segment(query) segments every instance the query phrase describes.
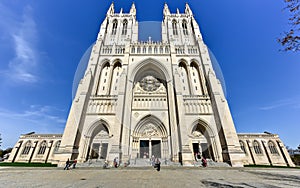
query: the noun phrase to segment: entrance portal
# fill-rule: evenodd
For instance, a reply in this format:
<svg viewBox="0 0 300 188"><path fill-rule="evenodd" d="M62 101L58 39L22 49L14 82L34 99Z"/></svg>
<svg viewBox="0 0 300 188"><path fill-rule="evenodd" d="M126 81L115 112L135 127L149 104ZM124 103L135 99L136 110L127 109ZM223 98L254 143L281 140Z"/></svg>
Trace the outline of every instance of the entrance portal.
<svg viewBox="0 0 300 188"><path fill-rule="evenodd" d="M210 152L209 149L211 148L209 148L207 143L201 143L202 152L202 156L205 158L211 158Z"/></svg>
<svg viewBox="0 0 300 188"><path fill-rule="evenodd" d="M151 156L153 155L157 158L161 158L161 141L159 140L152 140L151 142L152 148L152 152Z"/></svg>
<svg viewBox="0 0 300 188"><path fill-rule="evenodd" d="M149 141L147 140L140 140L140 158L149 158Z"/></svg>
<svg viewBox="0 0 300 188"><path fill-rule="evenodd" d="M199 143L193 143L193 153L196 161L197 160L201 158L201 154L199 148Z"/></svg>
<svg viewBox="0 0 300 188"><path fill-rule="evenodd" d="M140 140L140 158L149 158L153 155L157 158L161 158L161 141L159 140ZM150 146L151 144L151 148Z"/></svg>

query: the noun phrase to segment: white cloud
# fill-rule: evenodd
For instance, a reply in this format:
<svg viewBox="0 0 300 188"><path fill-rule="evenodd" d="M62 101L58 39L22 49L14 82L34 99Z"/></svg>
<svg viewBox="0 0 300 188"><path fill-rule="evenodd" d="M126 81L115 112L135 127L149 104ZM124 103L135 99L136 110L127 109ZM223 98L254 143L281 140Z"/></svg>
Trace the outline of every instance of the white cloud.
<svg viewBox="0 0 300 188"><path fill-rule="evenodd" d="M39 133L62 133L65 126L66 120L66 110L60 109L54 106L30 105L26 110L22 110L18 111L0 108L0 131L3 141L2 148L6 148L11 147L16 143L18 137L22 134L28 133L33 131Z"/></svg>
<svg viewBox="0 0 300 188"><path fill-rule="evenodd" d="M261 110L270 110L282 107L288 106L294 108L299 108L300 106L300 100L296 98L291 98L287 99L284 99L276 101L274 101L274 102L270 104L259 108Z"/></svg>
<svg viewBox="0 0 300 188"><path fill-rule="evenodd" d="M33 10L31 6L26 6L23 10L22 14L17 13L19 12L14 12L8 7L0 3L0 8L6 11L0 12L0 27L3 31L1 32L8 38L3 38L0 40L6 40L10 42L8 43L13 45L10 47L14 50L15 56L10 59L8 63L8 68L1 71L5 77L5 78L13 81L19 83L34 83L38 81L37 68L38 68L39 54L36 46L38 39L38 35L36 23L32 15ZM21 14L21 18L17 16Z"/></svg>
<svg viewBox="0 0 300 188"><path fill-rule="evenodd" d="M6 109L0 108L0 117L12 119L16 119L30 121L34 123L43 124L47 126L52 126L58 124L63 124L63 126L66 122L66 119L64 118L60 115L55 115L58 114L64 114L65 110L59 109L55 107L51 106L50 106L31 105L27 110L20 112L11 111Z"/></svg>

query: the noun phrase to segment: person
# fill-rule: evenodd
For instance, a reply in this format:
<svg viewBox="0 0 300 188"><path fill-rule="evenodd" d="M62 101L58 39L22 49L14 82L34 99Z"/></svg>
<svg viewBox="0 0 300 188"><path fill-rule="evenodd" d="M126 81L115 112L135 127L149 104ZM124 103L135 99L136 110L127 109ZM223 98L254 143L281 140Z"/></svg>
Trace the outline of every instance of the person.
<svg viewBox="0 0 300 188"><path fill-rule="evenodd" d="M203 156L201 162L202 160L202 166L205 167L207 166L207 161Z"/></svg>
<svg viewBox="0 0 300 188"><path fill-rule="evenodd" d="M155 164L155 157L156 156L152 155L151 160L151 164L154 168Z"/></svg>
<svg viewBox="0 0 300 188"><path fill-rule="evenodd" d="M200 158L201 160L201 156L200 152L197 152L197 162Z"/></svg>
<svg viewBox="0 0 300 188"><path fill-rule="evenodd" d="M160 171L160 164L161 164L158 158L156 158L155 167L157 170L158 171Z"/></svg>
<svg viewBox="0 0 300 188"><path fill-rule="evenodd" d="M108 169L108 161L106 159L103 166L103 169Z"/></svg>
<svg viewBox="0 0 300 188"><path fill-rule="evenodd" d="M70 162L68 157L68 160L66 161L66 165L64 169L65 171L66 169L69 170L69 168Z"/></svg>
<svg viewBox="0 0 300 188"><path fill-rule="evenodd" d="M76 167L77 162L76 158L73 162L73 169L77 168Z"/></svg>
<svg viewBox="0 0 300 188"><path fill-rule="evenodd" d="M118 166L118 157L115 157L114 160L114 167L117 168Z"/></svg>

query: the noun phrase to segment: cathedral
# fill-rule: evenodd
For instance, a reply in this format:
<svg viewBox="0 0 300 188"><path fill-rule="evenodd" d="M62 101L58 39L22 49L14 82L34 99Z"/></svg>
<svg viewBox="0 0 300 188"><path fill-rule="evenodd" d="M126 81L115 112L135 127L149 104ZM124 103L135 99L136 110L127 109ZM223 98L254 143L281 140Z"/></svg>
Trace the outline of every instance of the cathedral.
<svg viewBox="0 0 300 188"><path fill-rule="evenodd" d="M32 133L21 135L19 140L14 147L8 162L30 162L53 163L63 167L68 159L78 161L78 165L97 163L106 160L110 162L117 157L122 165L130 165L147 164L151 157L159 158L164 165L192 165L203 157L209 160L213 164L225 164L237 167L250 164L259 165L294 166L283 144L278 135L269 133L255 134L237 134L230 110L220 82L216 76L207 47L203 41L199 26L193 15L191 8L186 3L184 12L171 13L167 5L163 6L163 19L161 23L161 41L154 41L150 38L144 42L139 39L139 23L136 19L136 9L133 3L129 13L116 12L112 3L101 25L96 41L93 46L85 73L78 86L76 95L72 104L63 134L38 134Z"/></svg>

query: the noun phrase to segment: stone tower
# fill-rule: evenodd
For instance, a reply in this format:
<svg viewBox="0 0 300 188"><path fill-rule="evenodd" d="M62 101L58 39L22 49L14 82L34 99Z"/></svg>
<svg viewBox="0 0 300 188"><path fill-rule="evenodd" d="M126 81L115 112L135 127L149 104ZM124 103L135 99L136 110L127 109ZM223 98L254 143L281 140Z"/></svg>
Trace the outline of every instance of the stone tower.
<svg viewBox="0 0 300 188"><path fill-rule="evenodd" d="M184 165L189 165L200 155L218 162L227 162L233 166L242 166L245 155L242 151L228 105L220 83L215 74L209 55L208 50L202 39L199 27L188 4L186 4L184 13L171 13L166 3L163 9L163 20L161 24L161 36L162 40L157 42L150 39L144 43L138 39L139 25L136 19L136 9L133 3L129 13L123 13L122 8L119 13L114 12L114 4L111 4L101 25L96 42L92 50L86 71L78 87L77 92L72 104L60 146L56 156L61 167L67 159L77 159L80 164L90 160L113 160L116 156L124 163L139 159L147 159L154 155L167 163L178 162Z"/></svg>

